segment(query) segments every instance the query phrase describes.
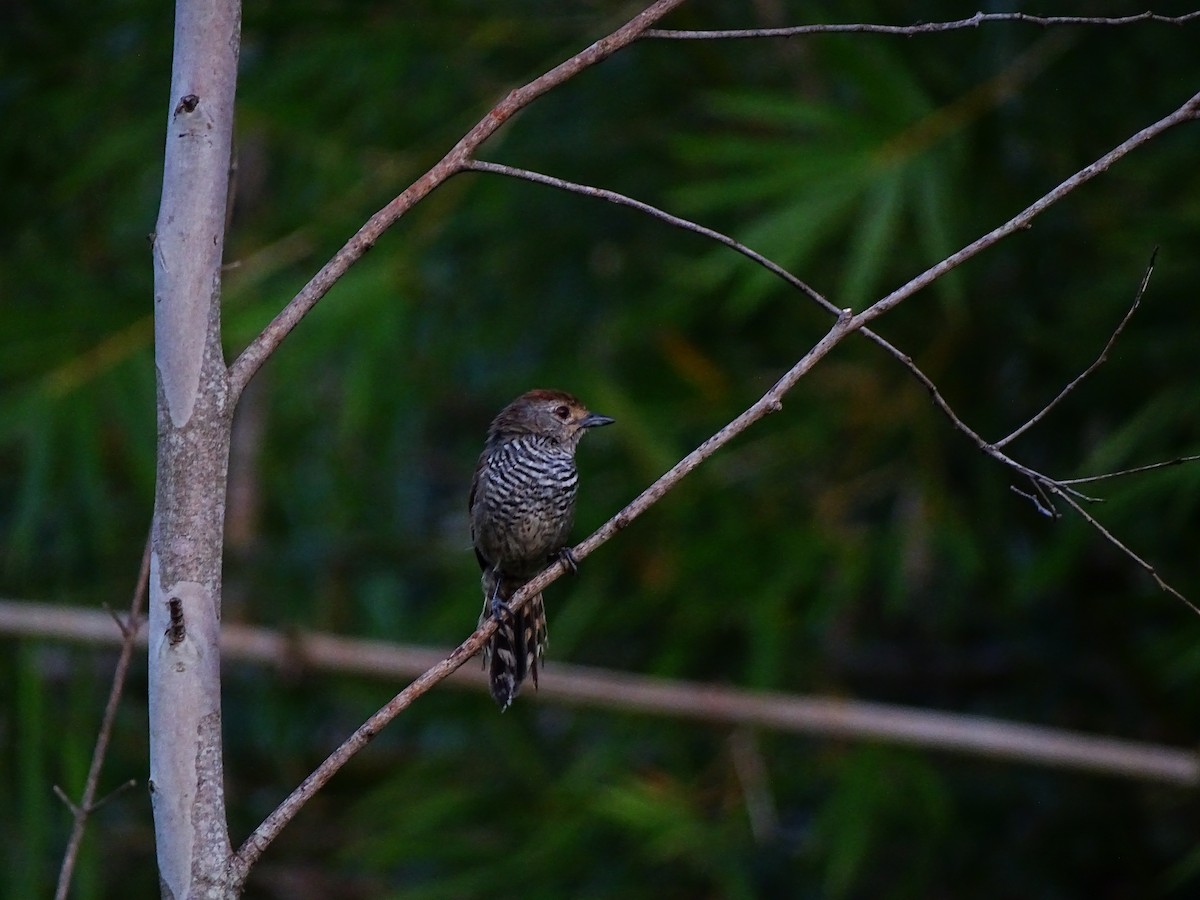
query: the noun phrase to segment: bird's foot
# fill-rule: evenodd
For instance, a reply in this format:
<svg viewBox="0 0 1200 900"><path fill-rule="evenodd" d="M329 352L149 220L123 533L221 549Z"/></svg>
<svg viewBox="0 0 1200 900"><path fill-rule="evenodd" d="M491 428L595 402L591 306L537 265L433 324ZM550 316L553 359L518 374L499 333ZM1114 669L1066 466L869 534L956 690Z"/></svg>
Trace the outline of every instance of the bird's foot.
<svg viewBox="0 0 1200 900"><path fill-rule="evenodd" d="M578 575L578 562L571 547L565 546L557 554L558 558L564 565L570 574L574 575Z"/></svg>
<svg viewBox="0 0 1200 900"><path fill-rule="evenodd" d="M491 597L489 603L490 613L492 617L501 622L506 618L512 619L512 611L508 602L500 596L498 589Z"/></svg>

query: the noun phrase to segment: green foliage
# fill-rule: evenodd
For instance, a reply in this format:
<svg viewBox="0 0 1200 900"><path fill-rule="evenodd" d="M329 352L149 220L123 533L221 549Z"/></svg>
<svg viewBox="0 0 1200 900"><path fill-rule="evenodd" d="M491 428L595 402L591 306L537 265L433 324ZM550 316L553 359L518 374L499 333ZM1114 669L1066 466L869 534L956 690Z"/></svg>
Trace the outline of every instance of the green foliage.
<svg viewBox="0 0 1200 900"><path fill-rule="evenodd" d="M472 629L480 602L465 520L465 492L489 417L530 386L567 388L620 423L584 442L577 534L584 535L768 388L828 327L827 315L739 255L626 209L494 176L462 175L408 213L296 329L244 398L232 474L251 490L231 500L224 616L231 620L449 647ZM1010 490L1011 477L953 431L907 374L863 341L849 341L822 363L773 415L736 441L550 592L550 670L562 661L783 692L815 692L993 715L1185 746L1194 745L1200 660L1195 619L1079 519L1046 520ZM745 785L722 728L558 706L530 694L500 717L485 696L438 689L387 730L289 828L252 879L249 897L1066 897L1191 896L1198 884L1194 796L1167 788L787 735L755 735L766 784ZM860 309L999 223L1198 89L1194 26L1054 31L1009 25L910 39L849 34L773 42L642 42L536 102L485 146L485 157L619 190L722 230L787 267L839 305ZM16 3L0 25L0 214L0 588L8 598L124 607L149 522L155 475L150 246L159 189L171 37L169 6L126 0L77 9ZM1130 302L1154 246L1160 257L1142 308L1101 370L1010 450L1053 475L1087 475L1197 452L1196 313L1200 179L1193 126L1141 149L1071 199L879 321L879 330L917 360L967 422L993 440L1022 424L1095 358ZM367 218L428 167L503 93L585 46L620 18L594 4L247 4L238 115L238 169L224 289L225 349L230 360ZM50 785L79 796L112 655L7 638L0 660L0 880L20 897L48 895L70 821ZM227 664L224 705L231 828L235 843L398 685ZM1183 465L1096 485L1096 516L1194 600L1200 466ZM74 897L151 896L156 885L149 806L143 786L108 803L86 839ZM135 670L100 791L146 773L144 672ZM677 27L760 25L753 3L680 11ZM887 4L857 3L820 19L907 22ZM924 20L962 16L961 5L923 6ZM816 20L812 7L787 3L783 22ZM774 818L754 819L752 792L764 791Z"/></svg>

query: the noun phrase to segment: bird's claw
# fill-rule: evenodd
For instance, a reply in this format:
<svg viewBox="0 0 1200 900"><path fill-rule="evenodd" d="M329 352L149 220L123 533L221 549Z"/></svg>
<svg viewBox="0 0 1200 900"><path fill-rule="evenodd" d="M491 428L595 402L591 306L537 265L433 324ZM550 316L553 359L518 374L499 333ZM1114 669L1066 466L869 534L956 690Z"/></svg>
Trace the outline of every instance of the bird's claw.
<svg viewBox="0 0 1200 900"><path fill-rule="evenodd" d="M564 565L570 574L574 575L578 574L578 562L571 547L567 546L561 549L558 554L558 558Z"/></svg>
<svg viewBox="0 0 1200 900"><path fill-rule="evenodd" d="M490 600L490 613L492 617L499 621L512 617L512 611L508 602L499 596L499 592L495 592Z"/></svg>

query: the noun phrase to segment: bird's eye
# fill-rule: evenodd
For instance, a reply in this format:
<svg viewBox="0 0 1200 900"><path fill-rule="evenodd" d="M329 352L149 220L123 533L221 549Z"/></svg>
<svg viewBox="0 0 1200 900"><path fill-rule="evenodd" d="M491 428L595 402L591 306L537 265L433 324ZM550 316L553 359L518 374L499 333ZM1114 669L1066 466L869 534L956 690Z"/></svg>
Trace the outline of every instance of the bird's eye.
<svg viewBox="0 0 1200 900"><path fill-rule="evenodd" d="M555 409L554 414L560 419L565 421L569 418L570 414L569 406L561 405Z"/></svg>

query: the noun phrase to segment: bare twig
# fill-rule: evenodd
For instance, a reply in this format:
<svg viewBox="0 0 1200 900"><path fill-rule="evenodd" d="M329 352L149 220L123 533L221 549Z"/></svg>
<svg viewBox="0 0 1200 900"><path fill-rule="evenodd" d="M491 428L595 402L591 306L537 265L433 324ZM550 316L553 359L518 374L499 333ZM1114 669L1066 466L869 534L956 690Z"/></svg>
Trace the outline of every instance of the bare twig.
<svg viewBox="0 0 1200 900"><path fill-rule="evenodd" d="M365 254L388 228L424 197L463 169L475 150L515 114L537 98L627 46L651 25L684 2L680 0L657 0L623 26L522 87L513 90L492 108L441 160L368 220L243 351L230 367L230 400L234 405L250 379L290 332L347 270Z"/></svg>
<svg viewBox="0 0 1200 900"><path fill-rule="evenodd" d="M75 804L57 784L52 786L53 793L64 803L74 816L82 816L94 813L118 796L135 787L137 783L135 779L129 779L100 799L93 802L85 810Z"/></svg>
<svg viewBox="0 0 1200 900"><path fill-rule="evenodd" d="M1129 475L1141 473L1157 469L1175 466L1185 463L1200 460L1200 455L1190 455L1165 461L1148 464L1098 475L1069 479L1062 479L1057 482L1065 486L1106 480Z"/></svg>
<svg viewBox="0 0 1200 900"><path fill-rule="evenodd" d="M123 637L129 637L129 627L112 608L109 604L105 603L101 606L110 616Z"/></svg>
<svg viewBox="0 0 1200 900"><path fill-rule="evenodd" d="M1177 16L1166 16L1150 12L1120 17L1053 16L1042 17L1018 12L1010 13L977 13L973 16L960 20L899 26L861 23L821 24L772 28L716 30L676 30L650 29L643 33L642 39L697 40L775 38L834 33L868 33L910 37L973 28L986 24L1005 22L1017 22L1045 27L1058 26L1124 26L1149 22L1181 26L1200 19L1200 11Z"/></svg>
<svg viewBox="0 0 1200 900"><path fill-rule="evenodd" d="M67 808L74 817L78 817L82 814L82 810L70 799L57 783L52 786L52 791L55 795Z"/></svg>
<svg viewBox="0 0 1200 900"><path fill-rule="evenodd" d="M1004 438L994 443L995 447L1002 448L1019 437L1039 422L1077 387L1085 379L1106 362L1115 343L1139 307L1154 269L1158 248L1155 248L1145 273L1140 283L1130 307L1109 338L1100 354L1095 361L1063 388L1057 396L1035 415Z"/></svg>
<svg viewBox="0 0 1200 900"><path fill-rule="evenodd" d="M723 233L667 212L657 207L615 191L574 182L533 171L496 163L472 159L463 165L465 170L501 175L548 186L637 210L676 228L694 233L731 248L764 268L804 294L833 315L838 315L841 311L818 292L777 263Z"/></svg>
<svg viewBox="0 0 1200 900"><path fill-rule="evenodd" d="M1029 500L1037 512L1048 518L1058 519L1061 515L1053 505L1045 500L1040 487L1035 480L1034 485L1035 490L1031 492L1023 490L1014 485L1010 485L1010 490L1014 493Z"/></svg>
<svg viewBox="0 0 1200 900"><path fill-rule="evenodd" d="M927 270L855 316L855 330L865 323L873 320L987 248L1015 232L1029 228L1036 217L1075 190L1106 171L1118 160L1177 125L1200 118L1200 93L1197 93L1173 112L1144 128L1098 159L1070 177L1008 221Z"/></svg>
<svg viewBox="0 0 1200 900"><path fill-rule="evenodd" d="M1151 744L999 719L846 699L748 690L637 675L555 662L540 678L537 701L651 714L722 726L761 728L840 739L881 741L1020 763L1070 769L1187 786L1200 786L1200 754L1195 749ZM278 667L299 663L313 671L330 671L387 680L416 677L445 658L444 650L318 633L289 633L231 623L221 630L222 658ZM0 601L0 633L116 645L120 640L102 614L90 610L17 601ZM472 666L455 672L446 684L482 693L488 691L485 674ZM137 643L145 644L144 630Z"/></svg>
<svg viewBox="0 0 1200 900"><path fill-rule="evenodd" d="M149 576L151 544L147 539L135 588L133 592L128 619L124 624L110 609L108 613L117 623L121 637L121 650L114 672L108 700L105 708L80 802L74 805L56 785L54 790L67 804L73 815L73 826L63 855L54 900L66 900L82 840L90 814L114 794L99 802L95 801L100 775L114 727L117 711L126 680L132 655L139 632L141 609L145 599Z"/></svg>
<svg viewBox="0 0 1200 900"><path fill-rule="evenodd" d="M1123 543L1097 520L1086 511L1079 503L1057 484L1048 479L1043 483L1046 488L1060 497L1107 539L1113 545L1151 576L1160 589L1176 597L1198 615L1200 615L1200 608L1163 579L1151 564Z"/></svg>

